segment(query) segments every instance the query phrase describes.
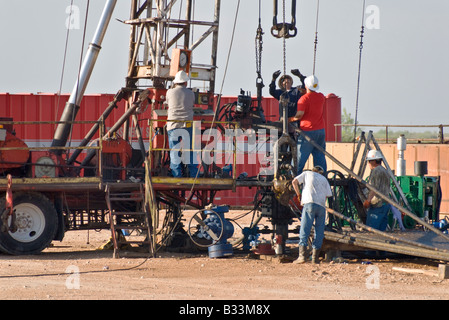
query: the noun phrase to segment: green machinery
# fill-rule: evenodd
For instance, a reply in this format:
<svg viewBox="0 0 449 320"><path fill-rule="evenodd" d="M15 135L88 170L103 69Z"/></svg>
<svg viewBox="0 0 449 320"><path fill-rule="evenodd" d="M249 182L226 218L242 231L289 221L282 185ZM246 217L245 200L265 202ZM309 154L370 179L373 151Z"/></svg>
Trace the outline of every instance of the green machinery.
<svg viewBox="0 0 449 320"><path fill-rule="evenodd" d="M413 212L418 217L427 222L435 222L440 220L439 215L441 200L441 196L440 177L435 177L419 175L420 176L395 176L398 185L401 189L404 196L409 206L409 210ZM333 196L329 200L329 204L330 208L339 212L346 216L364 223L364 215L365 209L363 209L362 202L357 194L358 183L353 179L344 177L344 175L336 171L330 170L327 177L331 185L333 192ZM337 219L333 217L329 222L330 226L339 229L344 226L348 226L355 227L343 220ZM402 217L402 224L407 229L413 229L416 225L416 221L409 217L403 214ZM391 180L391 189L394 194L396 199L401 199L400 194L393 180ZM393 212L390 210L389 221L390 228L394 228ZM407 207L402 200L399 200L402 206Z"/></svg>
<svg viewBox="0 0 449 320"><path fill-rule="evenodd" d="M427 221L439 221L439 212L441 200L440 177L418 176L398 176L396 178L410 206L412 212L419 217ZM404 228L412 228L416 225L416 221L406 216L403 219ZM393 191L397 192L393 186Z"/></svg>

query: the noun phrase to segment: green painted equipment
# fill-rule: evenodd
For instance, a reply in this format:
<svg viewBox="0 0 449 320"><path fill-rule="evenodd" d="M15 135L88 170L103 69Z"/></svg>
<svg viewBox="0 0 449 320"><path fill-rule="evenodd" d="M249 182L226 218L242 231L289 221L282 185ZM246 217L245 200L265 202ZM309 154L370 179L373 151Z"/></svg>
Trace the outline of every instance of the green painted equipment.
<svg viewBox="0 0 449 320"><path fill-rule="evenodd" d="M439 221L439 212L441 200L440 177L418 176L398 176L396 178L413 212L419 217L428 221ZM403 219L404 228L412 228L416 225L416 221L406 216ZM394 192L398 191L393 188Z"/></svg>

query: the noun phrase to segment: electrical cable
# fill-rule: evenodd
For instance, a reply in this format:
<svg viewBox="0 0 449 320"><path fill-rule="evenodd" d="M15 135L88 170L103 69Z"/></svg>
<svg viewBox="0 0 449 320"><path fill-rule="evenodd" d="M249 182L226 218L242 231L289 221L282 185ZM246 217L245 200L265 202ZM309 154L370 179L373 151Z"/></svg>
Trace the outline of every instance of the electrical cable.
<svg viewBox="0 0 449 320"><path fill-rule="evenodd" d="M75 96L76 98L78 95L79 86L80 74L81 76L82 61L83 57L85 40L87 28L88 16L89 12L90 0L88 0L86 6L86 13L85 17L84 26L80 56L80 57L77 80L77 84ZM71 121L72 123L70 127L70 132L68 136L69 136L68 145L69 147L71 145L73 129L73 123L75 120L75 112L72 112L72 117ZM69 154L69 149L66 150L67 154Z"/></svg>
<svg viewBox="0 0 449 320"><path fill-rule="evenodd" d="M64 51L62 67L58 93L58 100L57 98L55 117L57 117L59 112L59 104L60 100L63 81L64 77L66 60L68 45L70 30L70 22L72 18L73 9L73 1L75 0L71 0L70 7L70 13L68 18L69 24L67 27L66 37ZM57 121L57 119L54 120ZM56 128L53 129L56 130Z"/></svg>
<svg viewBox="0 0 449 320"><path fill-rule="evenodd" d="M92 270L88 271L83 271L71 273L47 273L37 274L23 275L25 274L17 275L0 275L0 279L11 278L20 278L35 277L54 276L58 276L74 274L81 274L102 273L112 272L123 271L129 271L137 268L141 266L146 263L149 259L150 258L145 258L145 260L137 265L132 267L127 268L115 269Z"/></svg>

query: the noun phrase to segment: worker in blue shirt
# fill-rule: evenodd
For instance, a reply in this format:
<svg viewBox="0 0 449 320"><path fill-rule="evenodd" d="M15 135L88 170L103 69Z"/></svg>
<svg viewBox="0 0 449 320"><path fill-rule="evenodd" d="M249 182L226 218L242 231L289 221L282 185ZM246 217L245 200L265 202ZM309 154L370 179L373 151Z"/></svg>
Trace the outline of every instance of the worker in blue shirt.
<svg viewBox="0 0 449 320"><path fill-rule="evenodd" d="M301 81L301 85L293 88L293 80L291 76L285 74L279 79L278 83L279 89L276 88L276 83L275 83L281 72L280 70L273 73L272 80L269 86L269 92L271 96L278 100L284 99L288 99L288 108L287 106L288 113L287 118L295 116L297 109L297 103L300 97L305 93L305 89L304 80L306 77L302 75L298 69L291 70L292 74L299 77ZM282 106L280 102L279 109L279 113L280 119L282 119L283 113Z"/></svg>

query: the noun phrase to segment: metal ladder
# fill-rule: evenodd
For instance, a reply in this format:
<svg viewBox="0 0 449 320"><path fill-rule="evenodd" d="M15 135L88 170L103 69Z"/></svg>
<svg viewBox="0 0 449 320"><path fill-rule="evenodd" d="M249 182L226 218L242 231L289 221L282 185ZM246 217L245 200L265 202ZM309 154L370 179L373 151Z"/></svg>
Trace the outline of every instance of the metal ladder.
<svg viewBox="0 0 449 320"><path fill-rule="evenodd" d="M411 211L413 211L403 191L395 177L393 172L390 167L383 154L380 147L375 139L372 131L369 130L368 137L365 136L365 132L362 132L358 143L350 169L354 171L355 164L362 144L364 143L365 145L358 173L359 176L363 176L366 168L366 157L369 150L371 150L370 143L373 143L374 147L381 153L383 158L383 162L388 173L390 177L398 191L400 198L398 200L391 188L390 189L390 194L397 203L401 200L405 207Z"/></svg>
<svg viewBox="0 0 449 320"><path fill-rule="evenodd" d="M106 200L109 211L110 226L114 251L113 256L115 258L119 257L119 251L125 246L138 245L148 249L148 254L153 256L153 250L151 232L151 219L145 201L145 193L141 184L138 191L114 191L112 185L106 185ZM131 240L131 235L136 235L136 233L141 233L140 237L145 237L141 240Z"/></svg>

